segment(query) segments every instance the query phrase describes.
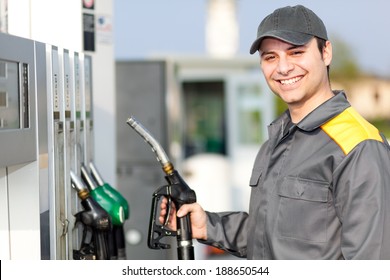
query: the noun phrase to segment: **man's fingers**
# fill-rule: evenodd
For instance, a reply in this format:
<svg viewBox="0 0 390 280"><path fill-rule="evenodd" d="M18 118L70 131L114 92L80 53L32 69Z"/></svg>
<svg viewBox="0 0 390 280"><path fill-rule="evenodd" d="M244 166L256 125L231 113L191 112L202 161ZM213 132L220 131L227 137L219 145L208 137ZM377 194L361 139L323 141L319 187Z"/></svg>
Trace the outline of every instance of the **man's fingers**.
<svg viewBox="0 0 390 280"><path fill-rule="evenodd" d="M177 216L179 217L182 217L193 211L194 207L194 204L184 204L184 206L183 204L177 212Z"/></svg>
<svg viewBox="0 0 390 280"><path fill-rule="evenodd" d="M160 209L161 208L162 209L166 209L167 207L168 201L164 196L161 201Z"/></svg>

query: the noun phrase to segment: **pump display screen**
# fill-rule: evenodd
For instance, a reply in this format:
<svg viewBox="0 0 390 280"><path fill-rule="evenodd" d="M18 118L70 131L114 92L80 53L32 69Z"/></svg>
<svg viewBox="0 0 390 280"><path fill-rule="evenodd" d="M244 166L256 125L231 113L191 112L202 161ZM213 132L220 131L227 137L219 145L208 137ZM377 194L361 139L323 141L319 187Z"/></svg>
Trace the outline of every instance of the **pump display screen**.
<svg viewBox="0 0 390 280"><path fill-rule="evenodd" d="M38 134L36 122L36 87L35 47L37 42L0 32L0 73L0 169L6 167L37 160L37 136ZM39 43L40 49L39 57L43 58L45 54L43 46ZM40 58L40 72L45 69L45 62ZM43 74L41 80L42 88L42 92L45 88L45 82Z"/></svg>
<svg viewBox="0 0 390 280"><path fill-rule="evenodd" d="M26 64L20 65L20 63L16 62L0 60L0 130L15 129L25 128L29 126L28 109L28 97L27 93L28 89L28 65Z"/></svg>

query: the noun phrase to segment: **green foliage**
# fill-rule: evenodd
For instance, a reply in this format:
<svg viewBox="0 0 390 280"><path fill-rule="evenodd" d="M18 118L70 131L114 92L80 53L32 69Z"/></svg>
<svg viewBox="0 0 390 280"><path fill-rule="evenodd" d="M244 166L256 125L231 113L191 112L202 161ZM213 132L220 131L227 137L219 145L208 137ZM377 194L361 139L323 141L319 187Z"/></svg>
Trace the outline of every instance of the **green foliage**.
<svg viewBox="0 0 390 280"><path fill-rule="evenodd" d="M276 103L275 101L276 111L276 115L279 116L283 113L288 109L287 104L280 98L276 96L275 95L275 99Z"/></svg>
<svg viewBox="0 0 390 280"><path fill-rule="evenodd" d="M348 91L348 87L354 83L357 79L361 79L365 76L367 76L359 67L357 60L354 55L352 48L347 45L343 40L336 36L331 39L333 46L333 57L331 65L330 77L331 81L335 81L339 82L344 85L344 89ZM387 139L390 139L390 119L377 119L375 120L370 120L371 123L379 129L379 131L383 133Z"/></svg>
<svg viewBox="0 0 390 280"><path fill-rule="evenodd" d="M362 73L355 57L351 48L342 40L336 36L332 39L333 51L333 57L332 62L330 68L330 72L331 80L343 81L347 80L351 80L361 77Z"/></svg>
<svg viewBox="0 0 390 280"><path fill-rule="evenodd" d="M375 119L377 120L372 120L370 121L373 125L377 127L380 132L388 139L390 139L390 120L386 119Z"/></svg>

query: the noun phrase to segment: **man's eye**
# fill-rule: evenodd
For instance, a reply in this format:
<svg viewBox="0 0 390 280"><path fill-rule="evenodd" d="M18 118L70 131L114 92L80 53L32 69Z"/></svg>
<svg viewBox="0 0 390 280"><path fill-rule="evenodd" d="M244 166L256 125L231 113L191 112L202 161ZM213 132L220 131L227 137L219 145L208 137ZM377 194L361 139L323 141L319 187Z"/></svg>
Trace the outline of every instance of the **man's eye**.
<svg viewBox="0 0 390 280"><path fill-rule="evenodd" d="M271 61L275 59L275 56L274 56L268 55L270 56L265 56L263 59L266 61Z"/></svg>
<svg viewBox="0 0 390 280"><path fill-rule="evenodd" d="M296 56L301 55L305 52L301 51L294 51L293 53L292 51L292 55Z"/></svg>

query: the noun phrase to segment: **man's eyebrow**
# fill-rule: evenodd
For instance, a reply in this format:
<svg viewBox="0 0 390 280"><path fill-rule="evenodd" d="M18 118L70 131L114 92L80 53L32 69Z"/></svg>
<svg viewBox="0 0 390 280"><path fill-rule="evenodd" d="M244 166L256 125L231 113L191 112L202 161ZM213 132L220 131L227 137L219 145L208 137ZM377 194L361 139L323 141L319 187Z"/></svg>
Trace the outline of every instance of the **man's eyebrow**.
<svg viewBox="0 0 390 280"><path fill-rule="evenodd" d="M264 56L265 55L274 53L274 51L270 50L272 51L263 51L259 50L260 56Z"/></svg>
<svg viewBox="0 0 390 280"><path fill-rule="evenodd" d="M287 49L287 50L291 50L301 48L307 48L307 45L292 45L292 46Z"/></svg>
<svg viewBox="0 0 390 280"><path fill-rule="evenodd" d="M301 48L307 48L307 46L305 45L292 45L285 50L288 51ZM263 51L259 50L261 56L274 53L276 52L272 50L267 51Z"/></svg>

